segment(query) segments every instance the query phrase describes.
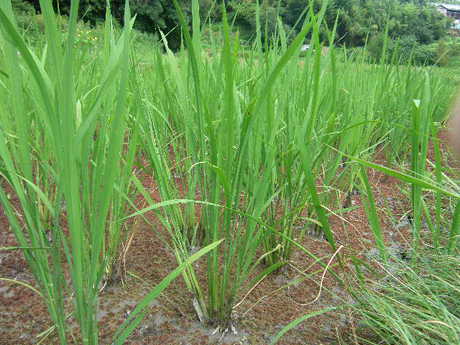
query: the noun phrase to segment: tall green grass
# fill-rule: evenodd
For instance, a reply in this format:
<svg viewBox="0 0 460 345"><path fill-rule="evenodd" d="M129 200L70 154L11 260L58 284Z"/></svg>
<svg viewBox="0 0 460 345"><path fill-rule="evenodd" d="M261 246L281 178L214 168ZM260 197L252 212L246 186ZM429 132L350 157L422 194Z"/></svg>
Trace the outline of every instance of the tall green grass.
<svg viewBox="0 0 460 345"><path fill-rule="evenodd" d="M172 53L163 34L164 51L153 45L149 62L137 65L136 52L130 54L132 23L127 5L124 29L116 31L108 9L100 50L79 49L76 39L78 1L73 1L67 32L61 32L50 1L40 1L46 26L44 45L29 47L16 29L9 1L1 2L0 21L2 44L0 67L0 147L2 183L0 201L45 299L61 343L66 345L68 336L64 302L65 272L70 272L74 316L80 326L81 344L98 344L97 308L100 290L115 271L119 248L132 218L153 211L163 225L154 228L175 255L179 266L145 301L155 298L173 277L181 274L193 296L192 303L201 321L226 328L231 324L233 310L258 283L287 263L296 247L324 267L328 265L300 244L305 235L327 241L333 253L337 250L336 236L329 220L332 214L347 213L349 195L360 189L380 253L386 261L388 255L372 189L362 165L379 169L412 183L411 199L414 216L414 245L420 242L421 217L431 212L423 198L428 188L435 192L435 221L431 227L436 245L445 246L441 231L442 207L445 196L457 201L457 190L446 189L438 145L433 171L436 183L429 179L432 170L426 168L429 136L437 133L436 123L441 122L453 86L435 69L381 63L375 65L362 56L350 56L331 45L326 54L320 33L326 31L329 43L334 41L334 29L327 31L322 22L328 3L324 2L318 12L311 2L305 10L301 32L289 43L281 24L274 38L261 41L263 22L259 26L254 46L242 46L223 8L222 45L215 40L204 50L198 2L193 0L192 31L176 2L184 38L183 50ZM114 343L121 344L143 317L144 301L117 333ZM382 152L390 163L404 164L411 152L408 142L412 147L409 171L402 173L370 163ZM455 251L460 210L457 206L447 247ZM189 263L207 253L204 274ZM150 205L139 210L133 199L140 194ZM154 186L145 187L141 175L152 174ZM301 55L300 45L309 41L312 49ZM155 200L150 187L158 189L160 201ZM340 282L341 276L328 267Z"/></svg>
<svg viewBox="0 0 460 345"><path fill-rule="evenodd" d="M69 269L75 309L73 314L80 327L82 344L97 344L98 332L96 316L97 300L101 284L115 251L122 224L108 221L118 215L122 206L114 192L116 186L125 189L137 141L127 140L131 135L127 130L128 43L132 22L127 16L127 25L118 39L114 36L109 19L106 23L106 47L98 62L97 81L84 79L82 60L74 44L77 21L78 1L72 1L68 32L64 34L59 30L51 3L47 0L40 3L46 27L47 49L39 57L27 46L14 25L10 2L2 2L0 20L5 51L6 75L4 79L1 118L0 150L3 163L3 187L0 193L1 201L20 246L26 248L24 254L44 297L62 344L67 344L66 315L64 311L64 292L67 285L64 272ZM18 200L18 204L12 203L7 194L10 188Z"/></svg>
<svg viewBox="0 0 460 345"><path fill-rule="evenodd" d="M459 294L459 266L458 256L441 255L430 253L424 253L417 264L410 267L404 262L395 262L390 266L385 265L385 276L375 282L372 288L362 290L359 296L359 303L355 306L362 318L359 334L363 344L379 344L383 342L387 344L455 344L460 342L460 335L458 331L460 325L460 307L458 302Z"/></svg>
<svg viewBox="0 0 460 345"><path fill-rule="evenodd" d="M330 47L327 55L323 56L323 44L318 37L327 2L317 14L310 6L301 33L288 45L281 28L271 47L262 47L257 39L252 47L242 47L223 13L222 47L213 41L207 51L203 50L197 1L193 5L193 34L186 25L184 15L180 15L184 33L185 49L175 54L166 48L165 54L157 52L149 67L139 71L139 113L137 117L143 140L142 149L155 178L162 200L184 198L182 203L175 203L157 213L169 234L174 252L179 262L193 249L225 237L225 244L210 253L204 280L191 269L183 276L194 296L194 305L201 320L212 324L227 325L239 297L248 291L267 275L280 268L289 260L293 247L292 240L300 240L309 233L315 233L328 242L333 251L337 248L333 231L329 223L331 213L347 212L336 200L342 201L359 186L360 168L350 160L349 155L372 160L375 153L383 151L392 162L402 162L408 155L407 143L411 138L413 100L422 98L426 92L437 96L426 100L430 116L439 122L451 90L450 85L444 84L434 69L428 70L406 66L372 64L360 57L349 58ZM300 44L310 39L313 49L300 57ZM140 185L139 189L148 200L148 195ZM380 238L379 244L383 253L385 245ZM148 207L137 214L152 210ZM332 42L333 30L329 35Z"/></svg>
<svg viewBox="0 0 460 345"><path fill-rule="evenodd" d="M377 245L381 255L380 269L374 271L366 281L362 275L357 290L353 289L358 302L354 307L363 320L364 332L368 334L362 339L362 343L411 344L444 344L457 343L459 335L459 310L457 301L458 267L459 207L460 201L459 186L456 171L449 166L449 160L441 154L449 155L449 149L442 153L440 130L446 130L441 124L437 115L439 105L434 102L431 75L425 74L424 83L420 86L422 98L414 99L410 127L406 129L410 136L410 164L405 168L390 168L353 157L353 160L362 165L362 183L367 195L368 202L366 208ZM378 211L374 202L373 192L368 182L366 168L378 170L403 182L405 188L409 187L410 213L410 222L412 242L405 255L401 258L394 255L390 256L383 239L384 234L377 218Z"/></svg>
<svg viewBox="0 0 460 345"><path fill-rule="evenodd" d="M0 200L19 245L34 276L58 334L60 344L68 344L69 334L65 297L71 294L73 305L70 312L78 323L81 344L97 344L99 335L97 315L98 299L104 280L109 278L122 236L123 223L119 220L127 214L133 162L137 151L136 127L129 128L128 98L130 33L133 23L127 6L125 10L125 26L120 33L114 31L108 6L104 34L104 45L102 51L94 57L87 56L75 46L78 7L79 1L72 1L68 32L61 32L50 1L39 1L46 26L45 38L46 46L39 57L25 42L15 26L10 0L0 3L0 23L2 43L2 60L0 126L1 183ZM139 305L117 334L116 343L121 343L140 321L145 305L165 288L170 280L216 244L197 253L189 259L185 257L180 267ZM65 272L70 272L70 281L66 280Z"/></svg>

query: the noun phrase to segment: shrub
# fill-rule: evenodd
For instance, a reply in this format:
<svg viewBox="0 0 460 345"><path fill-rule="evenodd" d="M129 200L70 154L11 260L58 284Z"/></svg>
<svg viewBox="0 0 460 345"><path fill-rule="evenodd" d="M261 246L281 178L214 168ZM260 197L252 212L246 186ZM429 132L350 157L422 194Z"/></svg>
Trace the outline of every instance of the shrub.
<svg viewBox="0 0 460 345"><path fill-rule="evenodd" d="M28 30L34 33L39 30L38 23L38 18L36 18L36 12L34 7L30 3L20 0L13 0L12 3L13 8L16 14L16 20L19 27L24 30Z"/></svg>
<svg viewBox="0 0 460 345"><path fill-rule="evenodd" d="M437 57L436 63L441 66L455 67L454 65L458 64L458 58L460 55L460 39L456 37L452 37L447 39L441 40L435 45L436 53Z"/></svg>
<svg viewBox="0 0 460 345"><path fill-rule="evenodd" d="M387 61L391 61L404 64L411 63L417 65L432 65L438 63L438 57L437 44L420 44L417 40L415 36L411 35L402 37L396 40L389 38L385 39L385 34L380 34L370 39L367 48L371 57L377 61L381 59L385 42L386 42L386 53L385 53Z"/></svg>
<svg viewBox="0 0 460 345"><path fill-rule="evenodd" d="M181 34L178 25L178 21L175 9L171 1L165 0L148 1L144 0L130 0L130 10L138 16L135 22L135 28L139 30L152 33L160 30L167 34L168 41L170 48L175 49L179 48L181 41ZM104 21L106 10L106 0L80 0L79 17L86 22L95 25ZM121 23L123 22L123 16L125 0L111 0L110 3L112 12L115 20ZM69 15L71 0L61 0L59 3L59 10L62 15ZM32 4L36 4L36 2L31 0L26 1L20 0L15 1L35 10ZM188 11L189 1L179 1L183 6Z"/></svg>

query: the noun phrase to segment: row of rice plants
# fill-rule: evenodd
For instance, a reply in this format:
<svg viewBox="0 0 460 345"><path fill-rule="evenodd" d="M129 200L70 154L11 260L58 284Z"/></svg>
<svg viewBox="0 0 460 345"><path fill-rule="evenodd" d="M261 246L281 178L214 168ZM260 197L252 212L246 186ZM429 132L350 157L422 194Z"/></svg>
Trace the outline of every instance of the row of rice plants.
<svg viewBox="0 0 460 345"><path fill-rule="evenodd" d="M0 147L2 183L0 199L11 228L34 276L58 334L60 344L67 344L70 336L67 319L72 315L78 323L82 344L97 344L99 337L97 319L98 297L104 279L108 279L113 261L117 254L123 224L120 220L127 210L132 167L137 147L135 130L128 127L129 116L128 109L129 53L130 33L133 22L126 8L125 27L119 36L115 34L109 13L106 20L104 49L94 59L89 67L81 64L87 57L81 57L74 44L79 2L73 0L68 31L65 35L59 30L51 2L45 0L39 2L46 25L47 47L39 57L25 43L15 25L10 0L0 3L0 17L2 44L1 116ZM172 277L176 276L193 261L213 246L193 255L155 290L135 309L116 335L115 343L122 343L142 316L143 308L165 288ZM70 294L73 307L69 315L66 311L66 300ZM66 278L65 272L70 272L70 283Z"/></svg>
<svg viewBox="0 0 460 345"><path fill-rule="evenodd" d="M456 169L449 166L450 151L440 147L444 144L439 131L446 130L440 123L440 114L457 115L446 112L447 108L440 112L439 105L432 99L440 96L432 89L435 83L427 73L422 78L420 99L414 99L408 125L403 128L410 143L406 154L410 154L410 163L396 169L346 154L359 168L357 187L361 190L363 203L380 257L374 259L374 268L369 263L355 258L357 285L350 285L349 290L356 302L306 314L286 325L274 339L273 345L288 331L306 319L347 306L361 318L361 326L354 333L353 341L371 344L399 344L403 342L414 344L436 343L448 344L457 342L459 315L455 295L459 292L455 286L458 282L458 242L460 231L460 192ZM410 209L408 217L412 235L412 244L401 253L391 252L387 246L373 191L367 175L367 169L380 171L401 181L403 190L409 190ZM459 133L452 131L451 136L458 140ZM432 154L428 155L431 146Z"/></svg>
<svg viewBox="0 0 460 345"><path fill-rule="evenodd" d="M396 162L407 154L406 142L410 139L414 99L424 99L421 106L427 117L425 121L440 120L451 88L434 71L390 65L372 65L363 60L343 58L333 46L323 57L319 33L327 1L317 14L309 7L303 29L289 46L281 29L275 45L271 49L257 43L251 48L241 47L224 15L224 46L212 45L210 58L202 47L198 0L193 1L193 36L189 31L179 7L178 12L183 26L185 49L176 54L155 47L151 65L133 67L129 60L131 21L127 8L124 29L118 35L113 29L109 12L106 19L104 43L100 51L78 50L74 43L79 1L73 1L67 34L61 33L49 1L43 0L41 4L46 26L46 46L37 56L33 47L27 46L15 27L9 0L1 4L0 19L2 37L0 146L2 182L1 203L45 299L62 344L67 344L64 272L70 272L75 318L79 324L82 344L98 344L96 312L99 292L104 280L109 278L125 228L129 231L128 219L153 211L164 225L159 235L169 234L167 241L177 258L179 268L145 299L150 301L180 272L194 296L193 304L201 321L225 327L229 325L234 307L262 279L285 264L295 246L326 267L322 261L297 242L314 225L334 250L337 246L328 219L331 214L346 211L346 206L334 206L334 200L352 191L360 170L350 157L355 156L371 160L377 149L382 149ZM136 155L149 166L162 200L157 203L132 170ZM139 304L117 335L116 343L121 343L141 320L147 301ZM189 263L208 251L205 282ZM129 211L134 206L134 192L141 195L151 204L144 209ZM301 58L299 48L308 36L314 48ZM422 164L413 161L414 169Z"/></svg>
<svg viewBox="0 0 460 345"><path fill-rule="evenodd" d="M184 278L194 295L194 306L203 321L224 326L228 325L234 307L241 297L267 275L281 267L289 258L294 240L300 240L312 226L336 249L334 235L328 220L330 214L347 211L341 206L332 211L335 196L351 193L361 169L349 157L358 156L372 160L377 149L386 153L390 161L400 162L407 156L414 99L424 98L425 123L441 119L452 87L443 82L434 71L395 65L372 65L360 59L339 60L333 47L323 56L318 34L326 4L318 14L310 10L301 32L289 46L280 38L272 49L264 50L257 43L247 50L239 45L224 17L223 48L210 45L211 57L201 47L198 3L194 1L193 35L183 26L187 51L157 53L150 68L143 68L139 81L142 109L137 117L143 132L143 148L148 161L158 179L158 187L164 200L183 198L161 214L164 225L170 232L179 263L195 248L225 237L225 243L209 255L205 286L191 269ZM299 57L299 47L308 36L316 47L303 57ZM156 207L154 203L136 214L142 214ZM426 98L427 87L433 97ZM243 50L245 59L239 58Z"/></svg>

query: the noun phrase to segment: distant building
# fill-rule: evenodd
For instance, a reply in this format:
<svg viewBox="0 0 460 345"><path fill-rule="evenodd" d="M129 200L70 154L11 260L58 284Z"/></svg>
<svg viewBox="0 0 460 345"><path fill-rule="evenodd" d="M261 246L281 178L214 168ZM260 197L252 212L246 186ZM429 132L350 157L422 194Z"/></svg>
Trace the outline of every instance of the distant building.
<svg viewBox="0 0 460 345"><path fill-rule="evenodd" d="M460 19L460 3L459 5L455 4L449 4L439 3L435 5L438 11L446 16L456 19Z"/></svg>
<svg viewBox="0 0 460 345"><path fill-rule="evenodd" d="M437 3L433 4L439 12L446 16L454 19L453 26L452 24L452 29L456 30L460 30L460 4L452 4Z"/></svg>

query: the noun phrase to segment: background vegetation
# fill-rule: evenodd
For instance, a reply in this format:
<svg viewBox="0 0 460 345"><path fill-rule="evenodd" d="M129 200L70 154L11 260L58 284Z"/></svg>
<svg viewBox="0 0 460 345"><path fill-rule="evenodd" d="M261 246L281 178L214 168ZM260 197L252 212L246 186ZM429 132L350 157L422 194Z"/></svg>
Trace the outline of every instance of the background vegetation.
<svg viewBox="0 0 460 345"><path fill-rule="evenodd" d="M438 12L428 0L332 0L329 4L324 20L326 25L321 29L321 36L326 45L343 45L349 47L368 47L369 54L374 58L379 59L386 41L387 51L392 56L397 50L399 58L405 60L412 59L419 64L433 64L446 65L452 56L457 56L459 52L457 41L447 36L452 21ZM240 38L251 43L256 37L257 19L262 25L261 39L271 38L276 31L278 18L283 22L284 29L288 34L288 39L292 39L299 31L302 18L306 15L306 0L225 0L229 20L235 24L234 30L239 32ZM159 30L165 34L170 48L177 51L181 43L181 38L178 19L172 0L131 0L130 5L133 12L137 14L135 29L158 36ZM81 0L80 5L80 17L86 22L96 25L105 19L106 0ZM199 0L201 18L218 26L222 19L222 11L218 2L210 0ZM39 11L38 2L27 0L13 0L15 6L28 12ZM124 1L114 0L110 2L115 19L122 24ZM68 14L70 9L70 0L61 0L55 3L55 7L63 14ZM191 0L179 0L186 15L186 20L190 24ZM331 29L336 26L335 42L329 42L326 33L327 28ZM317 10L321 5L321 0L315 0Z"/></svg>

